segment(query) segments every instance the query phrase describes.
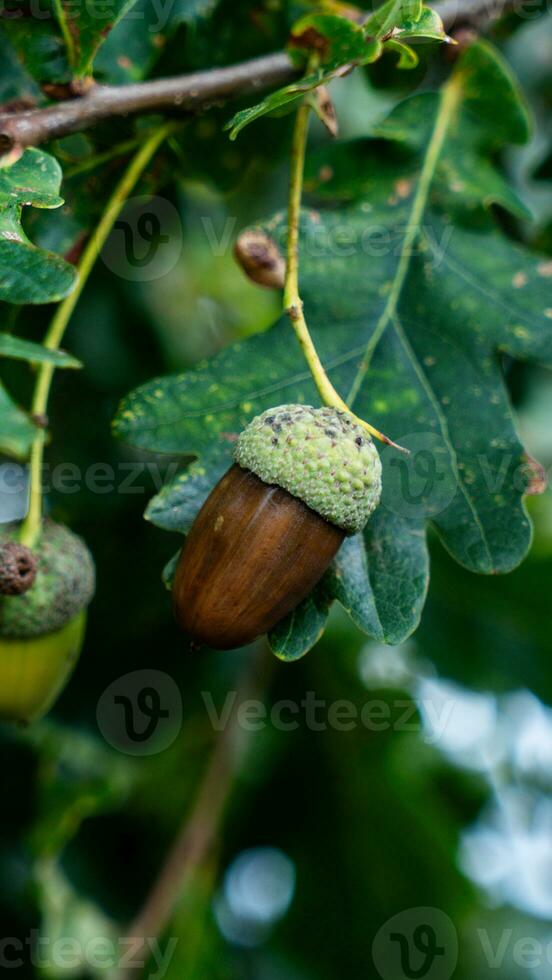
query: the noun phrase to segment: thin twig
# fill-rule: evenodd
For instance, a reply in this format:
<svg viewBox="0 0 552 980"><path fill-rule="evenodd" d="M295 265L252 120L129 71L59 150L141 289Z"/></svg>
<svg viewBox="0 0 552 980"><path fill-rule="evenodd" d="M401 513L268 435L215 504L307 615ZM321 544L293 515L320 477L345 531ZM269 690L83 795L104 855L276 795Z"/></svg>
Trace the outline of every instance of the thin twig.
<svg viewBox="0 0 552 980"><path fill-rule="evenodd" d="M121 86L97 85L80 98L72 98L45 108L0 115L0 153L6 153L14 149L38 144L76 132L83 131L108 118L160 112L185 112L203 110L238 96L285 84L297 77L299 73L285 52L279 52L227 67L206 70L192 74ZM435 6L447 30L471 24L479 28L518 6L522 14L525 0L444 0Z"/></svg>
<svg viewBox="0 0 552 980"><path fill-rule="evenodd" d="M244 676L238 687L234 710L228 724L219 735L191 811L186 814L182 827L142 907L126 934L133 945L129 952L130 965L119 976L118 980L128 980L137 976L137 970L142 966L148 942L161 936L169 924L179 903L185 896L198 870L208 857L216 841L235 781L246 756L250 735L239 723L238 708L244 701L262 696L274 660L264 640L253 664L248 665Z"/></svg>
<svg viewBox="0 0 552 980"><path fill-rule="evenodd" d="M112 194L100 221L90 238L78 266L78 278L75 288L57 308L44 339L44 346L50 350L56 350L60 345L63 335L97 258L122 208L144 170L162 142L173 130L176 124L166 123L154 131L131 161ZM40 531L42 510L42 464L45 439L44 428L39 428L33 442L30 459L30 490L29 511L20 528L20 541L30 547L34 545ZM42 363L38 373L32 401L31 411L32 417L41 418L46 415L48 400L55 367L48 363Z"/></svg>

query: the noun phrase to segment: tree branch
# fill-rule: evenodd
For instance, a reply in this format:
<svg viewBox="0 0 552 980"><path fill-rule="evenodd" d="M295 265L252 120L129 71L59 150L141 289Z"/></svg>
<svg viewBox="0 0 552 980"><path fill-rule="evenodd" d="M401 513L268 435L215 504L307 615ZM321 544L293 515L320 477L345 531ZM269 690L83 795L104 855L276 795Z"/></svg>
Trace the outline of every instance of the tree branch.
<svg viewBox="0 0 552 980"><path fill-rule="evenodd" d="M6 153L15 148L35 145L89 128L108 118L169 111L178 112L203 109L231 98L284 84L298 75L286 53L276 53L224 68L208 70L188 75L122 86L95 85L87 94L45 108L0 115L0 152Z"/></svg>
<svg viewBox="0 0 552 980"><path fill-rule="evenodd" d="M95 85L85 94L45 108L0 114L0 153L41 143L87 129L108 118L163 112L185 112L203 110L232 98L288 83L299 74L286 53L280 52L224 68L211 69L187 75L122 86ZM446 29L450 31L456 26L472 25L478 28L518 5L524 0L444 0L436 8L441 16Z"/></svg>

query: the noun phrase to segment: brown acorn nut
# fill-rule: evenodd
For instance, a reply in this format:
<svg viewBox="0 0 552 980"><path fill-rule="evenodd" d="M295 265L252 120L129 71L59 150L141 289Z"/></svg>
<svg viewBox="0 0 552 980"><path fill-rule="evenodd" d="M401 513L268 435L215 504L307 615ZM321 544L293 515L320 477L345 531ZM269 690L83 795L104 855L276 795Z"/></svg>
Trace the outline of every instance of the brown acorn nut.
<svg viewBox="0 0 552 980"><path fill-rule="evenodd" d="M300 405L286 405L267 411L253 420L240 436L235 451L235 463L216 486L200 510L183 547L173 583L173 607L178 624L197 641L220 650L245 645L268 631L310 593L330 564L346 535L361 530L379 500L381 489L381 463L369 435L347 415L330 408L317 409Z"/></svg>

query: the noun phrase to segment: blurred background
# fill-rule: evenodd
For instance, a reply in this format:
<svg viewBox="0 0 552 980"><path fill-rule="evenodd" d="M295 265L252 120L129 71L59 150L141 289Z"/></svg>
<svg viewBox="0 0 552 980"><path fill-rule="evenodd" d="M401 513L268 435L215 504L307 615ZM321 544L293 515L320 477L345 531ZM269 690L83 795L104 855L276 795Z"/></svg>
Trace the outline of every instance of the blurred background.
<svg viewBox="0 0 552 980"><path fill-rule="evenodd" d="M90 610L86 645L72 680L50 716L30 729L0 728L0 958L21 977L121 977L110 953L129 932L185 819L197 820L210 839L188 877L171 924L160 939L163 963L150 958L143 976L185 980L315 980L352 976L399 980L410 977L544 980L552 975L552 496L530 499L536 538L528 561L508 577L474 577L452 562L436 540L432 542L432 584L421 627L406 645L385 649L367 640L336 607L326 636L306 658L292 665L272 661L264 648L190 656L174 624L159 572L179 546L178 538L152 528L141 518L148 500L182 462L138 454L111 439L110 423L122 394L155 374L178 370L243 336L268 327L278 314L278 297L247 282L231 256L239 229L284 207L289 120L281 120L278 144L263 121L234 146L219 131L228 111L194 121L186 141L175 141L150 175L156 193L147 210L159 217L144 245L159 228L171 238L170 254L149 278L124 261L119 243L111 239L77 308L64 345L86 365L82 373L57 372L52 404L48 510L85 537L98 563L98 592ZM552 16L536 6L534 17L507 17L493 34L520 79L537 121L531 145L508 155L505 164L536 217L532 226L513 228L511 233L552 255L551 129L552 83ZM63 252L92 217L101 187L120 175L121 158L91 166L88 137L67 138L55 149L65 165L65 213L32 216L34 238ZM433 57L407 78L383 67L333 84L342 136L361 135L405 93L438 80L444 64ZM552 465L552 382L541 369L507 362L504 367L518 414L521 440L549 472ZM158 690L169 716L143 742L130 738L106 691L143 689L144 684ZM257 705L237 732L223 715L229 692L244 691ZM51 310L3 311L28 337L41 338ZM183 24L180 35L188 65L206 64L205 37ZM390 961L382 935L412 935L412 946ZM2 520L16 516L24 495L0 494ZM30 378L10 364L10 385L27 400ZM63 486L65 463L85 474L74 493ZM102 53L106 79L123 73L108 60L112 34ZM166 75L175 59L176 41L164 53L157 70ZM228 27L219 37L222 63L235 42ZM138 222L145 200L131 200L125 220ZM277 46L267 18L266 50ZM135 724L147 729L149 702ZM234 748L220 758L220 741Z"/></svg>

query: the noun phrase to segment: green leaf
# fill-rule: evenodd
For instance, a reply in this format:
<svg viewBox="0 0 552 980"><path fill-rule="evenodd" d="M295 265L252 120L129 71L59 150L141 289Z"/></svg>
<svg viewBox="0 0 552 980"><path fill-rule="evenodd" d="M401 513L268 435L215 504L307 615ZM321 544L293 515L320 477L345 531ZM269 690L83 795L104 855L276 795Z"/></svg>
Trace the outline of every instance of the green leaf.
<svg viewBox="0 0 552 980"><path fill-rule="evenodd" d="M154 3L150 0L137 0L133 7L117 22L96 54L94 61L94 74L109 84L122 84L140 81L147 77L166 50L167 45L181 25L192 25L211 14L218 5L219 0L173 0L169 3Z"/></svg>
<svg viewBox="0 0 552 980"><path fill-rule="evenodd" d="M52 156L36 149L27 149L19 160L8 167L0 168L0 300L15 303L46 303L61 299L73 289L77 276L76 269L59 256L34 246L26 236L21 223L21 213L25 204L46 209L59 207L63 202L59 192L62 174L58 163Z"/></svg>
<svg viewBox="0 0 552 980"><path fill-rule="evenodd" d="M11 18L2 20L2 30L16 53L20 63L37 83L66 83L70 80L71 74L64 42L50 4L46 1L41 8L42 17L33 19L31 14L22 13L21 17Z"/></svg>
<svg viewBox="0 0 552 980"><path fill-rule="evenodd" d="M122 17L114 27L97 53L94 62L95 77L108 84L126 84L144 80L151 71L162 54L166 37L166 31L160 27L160 15L151 0L138 0L129 14Z"/></svg>
<svg viewBox="0 0 552 980"><path fill-rule="evenodd" d="M319 64L327 70L333 70L351 64L364 64L375 60L381 52L381 44L367 35L363 27L344 17L331 14L312 14L306 16L294 25L288 46L292 55L301 54L301 61L307 60L314 50L319 60Z"/></svg>
<svg viewBox="0 0 552 980"><path fill-rule="evenodd" d="M413 38L444 41L448 39L440 16L430 8L424 6L417 0L388 0L382 6L376 9L364 23L364 31L370 36L385 39L390 37L403 39Z"/></svg>
<svg viewBox="0 0 552 980"><path fill-rule="evenodd" d="M412 21L418 21L422 14L423 5L422 4L422 0L403 0L402 7L405 18Z"/></svg>
<svg viewBox="0 0 552 980"><path fill-rule="evenodd" d="M419 62L416 54L403 42L410 39L448 41L440 16L429 8L420 5L389 0L361 26L344 17L333 14L313 14L305 16L294 26L288 47L293 57L300 55L303 62L315 51L319 64L316 70L309 72L305 77L266 96L262 102L237 113L225 128L230 129L230 137L233 141L245 126L266 114L286 107L291 108L308 92L322 84L326 84L351 67L369 64L378 60L384 49L383 41L400 54L399 68L412 68Z"/></svg>
<svg viewBox="0 0 552 980"><path fill-rule="evenodd" d="M25 413L14 403L2 384L0 382L0 453L24 461L28 456L36 434L36 428Z"/></svg>
<svg viewBox="0 0 552 980"><path fill-rule="evenodd" d="M76 77L90 74L96 53L108 34L121 18L131 10L137 0L112 0L108 3L103 0L88 0L84 3L75 4L73 0L53 0L53 6L65 44L69 63Z"/></svg>
<svg viewBox="0 0 552 980"><path fill-rule="evenodd" d="M50 350L39 344L24 340L7 333L0 333L0 357L22 360L32 364L49 363L58 368L79 368L83 365L75 358L61 350Z"/></svg>
<svg viewBox="0 0 552 980"><path fill-rule="evenodd" d="M233 141L245 126L264 115L287 106L291 107L308 92L338 76L345 66L367 64L378 59L383 49L380 41L367 36L364 29L346 18L330 14L313 14L303 18L294 26L289 45L290 53L294 56L300 54L302 62L316 49L320 65L299 81L284 87L266 96L261 103L237 113L225 128L231 130L230 137Z"/></svg>
<svg viewBox="0 0 552 980"><path fill-rule="evenodd" d="M358 413L412 451L406 458L387 446L383 451L383 501L360 537L346 543L324 585L325 594L338 598L360 627L381 641L398 643L411 633L419 622L428 584L427 525L432 525L453 557L470 570L485 573L506 572L523 560L532 536L523 498L529 477L501 371L499 352L552 365L552 315L547 276L549 265L504 237L485 208L494 200L517 209L517 200L490 159L503 144L527 138L527 116L508 72L488 44L480 43L466 51L439 97L429 94L406 100L379 129L374 145L380 159L378 190L368 201L359 188L356 203L345 211L308 212L301 224L301 283L307 318L316 344L332 382ZM126 397L115 420L115 432L133 445L156 452L196 454L207 473L201 475L205 494L216 456L225 466L233 439L251 417L269 406L286 402L318 403L317 392L292 340L289 323L283 318L271 331L235 345L185 373L154 380ZM303 617L288 639L278 629L275 644L296 654L316 633L321 610L317 607L308 630ZM276 220L267 229L277 241L285 240L285 226ZM333 180L339 197L345 161ZM493 111L499 121L492 136L486 130ZM388 169L383 147L392 155ZM186 483L180 483L182 509Z"/></svg>
<svg viewBox="0 0 552 980"><path fill-rule="evenodd" d="M282 660L290 662L301 658L316 644L323 634L326 624L331 603L331 597L324 594L323 588L318 588L302 602L270 632L269 637L270 646L277 657Z"/></svg>
<svg viewBox="0 0 552 980"><path fill-rule="evenodd" d="M393 39L389 39L385 44L386 50L391 50L397 52L399 55L399 59L397 65L398 68L407 70L415 68L419 61L418 55L416 53L412 48L407 45Z"/></svg>
<svg viewBox="0 0 552 980"><path fill-rule="evenodd" d="M231 451L229 447L227 453L218 454L206 464L202 462L193 463L186 471L181 473L170 483L165 486L149 503L145 512L144 518L163 530L185 533L189 530L199 509L215 484L223 475L225 471L231 464Z"/></svg>
<svg viewBox="0 0 552 980"><path fill-rule="evenodd" d="M2 28L17 54L21 63L38 83L68 83L72 77L82 77L91 73L95 57L113 28L135 4L136 0L85 0L78 2L71 0L42 0L40 7L40 16L33 17L31 12L21 12L21 16L6 19L2 23ZM157 5L148 4L155 7L154 17L147 11L142 10L133 23L133 34L141 33L143 38L155 46L155 34L159 32L159 19L166 16L166 4ZM117 55L124 60L127 55L127 47L121 47Z"/></svg>
<svg viewBox="0 0 552 980"><path fill-rule="evenodd" d="M225 129L230 131L230 139L234 141L242 129L254 121L269 113L284 109L286 106L290 109L303 98L305 94L339 76L342 69L338 68L326 69L322 68L310 73L299 81L279 89L265 97L261 103L240 111L225 125ZM374 60L379 56L380 46L373 46Z"/></svg>
<svg viewBox="0 0 552 980"><path fill-rule="evenodd" d="M169 560L164 567L162 573L162 580L165 587L169 593L172 589L173 582L181 552L180 548Z"/></svg>
<svg viewBox="0 0 552 980"><path fill-rule="evenodd" d="M242 129L251 123L265 115L288 106L292 106L300 100L305 94L328 81L335 74L331 72L327 73L320 70L305 77L298 82L286 86L266 96L260 103L237 112L224 128L230 131L229 135L232 141L236 139Z"/></svg>
<svg viewBox="0 0 552 980"><path fill-rule="evenodd" d="M527 110L505 65L488 46L481 44L465 54L448 90L457 105L448 124L446 136L436 161L432 193L434 203L449 216L458 212L474 212L482 205L498 204L520 218L531 218L531 213L494 164L493 157L505 144L526 142L530 129ZM394 204L396 196L409 195L425 160L438 117L441 101L439 94L430 92L412 96L400 103L392 113L372 130L374 139L341 144L312 155L307 165L306 187L320 199L349 201L364 198L383 204L391 193ZM461 100L456 100L456 85L461 86ZM382 152L386 154L385 169L381 172ZM480 89L481 71L484 71L485 87ZM498 113L498 105L504 106L504 113ZM387 172L390 182L381 179ZM405 161L404 150L411 156ZM384 139L388 145L381 147Z"/></svg>
<svg viewBox="0 0 552 980"><path fill-rule="evenodd" d="M404 17L405 7L403 0L388 0L370 14L364 25L366 30L369 35L376 37L384 37L390 34L396 26ZM406 4L406 10L408 13L408 4Z"/></svg>
<svg viewBox="0 0 552 980"><path fill-rule="evenodd" d="M7 37L0 35L0 104L8 103L14 100L26 99L30 104L40 96L40 91L23 67Z"/></svg>
<svg viewBox="0 0 552 980"><path fill-rule="evenodd" d="M451 39L447 36L441 19L437 12L425 6L421 12L419 18L411 20L407 18L400 20L393 30L393 39L400 39L401 41L412 40L426 40L445 41L450 43Z"/></svg>

